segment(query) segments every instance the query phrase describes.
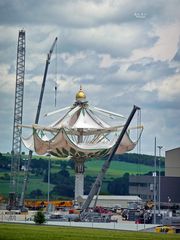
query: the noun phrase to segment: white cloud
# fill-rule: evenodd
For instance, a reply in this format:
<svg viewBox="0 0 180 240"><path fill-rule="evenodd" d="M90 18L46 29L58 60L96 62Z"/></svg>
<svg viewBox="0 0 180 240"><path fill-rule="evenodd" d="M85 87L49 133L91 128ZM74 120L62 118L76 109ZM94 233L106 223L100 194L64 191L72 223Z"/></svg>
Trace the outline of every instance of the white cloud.
<svg viewBox="0 0 180 240"><path fill-rule="evenodd" d="M12 73L8 72L10 71L10 66L6 64L1 64L0 67L0 90L1 92L5 92L11 94L13 93L11 92L14 92L15 83L16 79L14 72Z"/></svg>
<svg viewBox="0 0 180 240"><path fill-rule="evenodd" d="M176 75L163 81L162 82L159 86L158 88L159 92L159 98L162 100L167 100L171 101L173 100L180 99L180 74L178 75Z"/></svg>
<svg viewBox="0 0 180 240"><path fill-rule="evenodd" d="M176 22L171 24L162 26L154 26L154 32L153 34L159 38L157 42L150 48L135 49L133 52L131 60L136 60L145 57L149 57L154 59L155 60L171 60L174 56L177 50L178 42L179 42L180 34L179 22Z"/></svg>
<svg viewBox="0 0 180 240"><path fill-rule="evenodd" d="M90 103L100 107L128 115L132 105L136 104L142 107L143 123L145 127L142 144L143 151L147 153L154 153L151 147L155 133L157 133L158 141L166 147L176 147L177 142L180 142L179 131L179 106L180 86L178 44L180 32L179 27L180 20L179 7L180 2L175 0L171 1L167 0L165 4L163 0L151 1L141 0L137 1L109 0L94 1L90 0L85 1L77 0L66 1L50 0L39 1L35 0L24 1L20 0L1 0L0 5L0 93L1 103L0 108L1 120L0 131L5 141L0 141L0 151L10 151L9 143L12 137L12 121L13 117L17 37L19 29L26 28L26 64L24 106L24 123L33 123L38 100L47 54L56 36L59 38L57 50L58 54L58 76L55 76L55 54L53 54L49 68L43 103L42 113L50 111L54 108L54 82L57 77L58 89L58 107L62 107L73 103L75 94L79 89L81 83ZM135 13L144 14L145 18L137 18ZM172 60L176 53L176 57Z"/></svg>
<svg viewBox="0 0 180 240"><path fill-rule="evenodd" d="M160 82L153 81L148 83L145 86L144 84L143 90L150 92L152 92L156 91L158 95L159 99L159 100L164 101L164 100L168 101L172 101L175 100L180 99L180 75L176 75L171 77L170 77Z"/></svg>

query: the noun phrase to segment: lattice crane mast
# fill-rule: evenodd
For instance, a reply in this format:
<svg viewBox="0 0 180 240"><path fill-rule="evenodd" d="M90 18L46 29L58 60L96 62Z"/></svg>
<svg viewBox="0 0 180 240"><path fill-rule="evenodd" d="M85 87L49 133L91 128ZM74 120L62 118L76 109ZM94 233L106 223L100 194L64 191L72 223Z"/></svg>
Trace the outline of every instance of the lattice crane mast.
<svg viewBox="0 0 180 240"><path fill-rule="evenodd" d="M8 208L11 209L16 208L18 205L18 179L20 163L21 155L21 138L22 128L19 128L18 125L22 124L23 108L24 85L25 65L25 31L20 29L18 37L17 53L16 74L16 79L15 96L14 115L13 132L12 151L11 168L10 189L11 189L9 193L9 201Z"/></svg>

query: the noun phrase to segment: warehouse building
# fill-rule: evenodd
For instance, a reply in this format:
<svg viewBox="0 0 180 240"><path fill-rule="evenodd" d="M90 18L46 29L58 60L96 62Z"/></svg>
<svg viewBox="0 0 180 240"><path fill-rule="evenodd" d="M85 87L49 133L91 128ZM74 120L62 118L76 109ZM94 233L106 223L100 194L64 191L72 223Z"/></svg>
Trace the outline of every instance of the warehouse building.
<svg viewBox="0 0 180 240"><path fill-rule="evenodd" d="M154 198L153 194L154 178L153 176L130 176L129 179L129 194L132 195L138 195L144 201L153 200ZM180 203L180 193L179 189L180 183L180 177L171 177L161 176L160 181L160 186L161 184L160 190L160 192L161 202L167 203L169 200L170 199L172 203ZM159 191L158 193L159 188L158 183L159 185L158 179L158 175L157 177L157 199L158 201Z"/></svg>
<svg viewBox="0 0 180 240"><path fill-rule="evenodd" d="M99 195L98 198L96 206L101 206L107 208L112 208L116 207L123 208L127 208L130 203L136 203L140 204L142 203L142 199L140 197L136 196L120 196L112 195L114 196L108 195ZM81 196L77 197L77 201L80 207L82 206L84 202L87 198L89 196L85 195L79 195ZM92 201L90 207L93 207L95 202L96 196L95 196Z"/></svg>
<svg viewBox="0 0 180 240"><path fill-rule="evenodd" d="M178 148L177 148L170 150L166 151L165 158L165 176L172 177L180 177L180 147Z"/></svg>
<svg viewBox="0 0 180 240"><path fill-rule="evenodd" d="M170 201L173 203L180 203L180 193L179 189L180 183L180 148L176 148L171 150L166 151L165 156L165 176L161 176L160 179L160 196L161 202L162 202L166 203ZM140 176L130 176L129 179L129 194L132 195L137 195L145 201L152 200L154 199L153 193L154 187L154 177L152 176L142 175ZM158 193L159 188L158 183L159 185L159 181L158 170L157 172L156 183L157 195L157 199L158 201L159 191Z"/></svg>

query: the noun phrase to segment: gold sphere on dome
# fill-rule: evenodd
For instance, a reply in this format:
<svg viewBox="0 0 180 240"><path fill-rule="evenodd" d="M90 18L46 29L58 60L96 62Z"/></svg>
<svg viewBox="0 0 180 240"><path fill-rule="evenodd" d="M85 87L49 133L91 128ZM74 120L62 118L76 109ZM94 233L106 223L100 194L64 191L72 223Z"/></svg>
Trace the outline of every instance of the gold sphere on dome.
<svg viewBox="0 0 180 240"><path fill-rule="evenodd" d="M77 93L76 96L76 100L81 100L86 99L86 96L82 89L82 88L80 85L80 89Z"/></svg>

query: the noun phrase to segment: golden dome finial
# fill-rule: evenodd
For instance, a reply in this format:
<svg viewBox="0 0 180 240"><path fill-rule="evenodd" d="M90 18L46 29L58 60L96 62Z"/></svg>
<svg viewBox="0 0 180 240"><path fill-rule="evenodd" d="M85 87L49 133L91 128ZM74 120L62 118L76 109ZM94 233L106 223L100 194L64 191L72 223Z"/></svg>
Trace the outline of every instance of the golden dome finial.
<svg viewBox="0 0 180 240"><path fill-rule="evenodd" d="M87 99L86 98L86 96L82 89L82 85L80 85L80 89L77 93L76 96L76 100L80 100L79 101Z"/></svg>

